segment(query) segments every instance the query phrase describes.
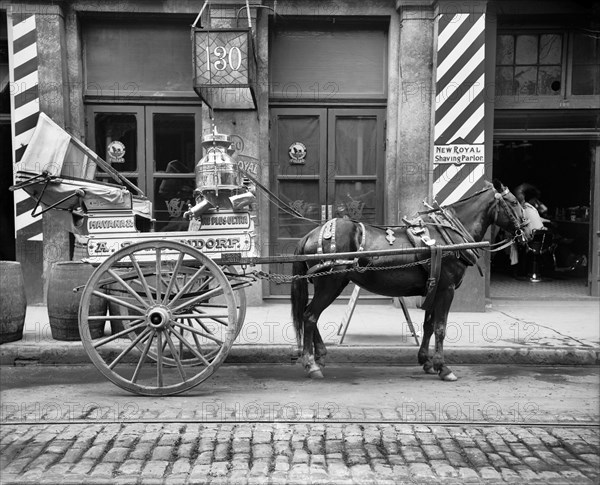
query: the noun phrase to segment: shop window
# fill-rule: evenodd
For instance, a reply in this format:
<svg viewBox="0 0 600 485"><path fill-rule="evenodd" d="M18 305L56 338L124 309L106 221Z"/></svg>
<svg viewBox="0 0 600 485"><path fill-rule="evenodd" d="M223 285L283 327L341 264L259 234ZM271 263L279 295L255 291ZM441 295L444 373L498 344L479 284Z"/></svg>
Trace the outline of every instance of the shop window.
<svg viewBox="0 0 600 485"><path fill-rule="evenodd" d="M561 91L563 44L563 35L556 33L544 33L538 34L525 33L521 34L500 34L497 39L496 76L496 96L525 95L535 95L546 96L559 95Z"/></svg>
<svg viewBox="0 0 600 485"><path fill-rule="evenodd" d="M597 35L582 33L573 34L572 78L571 94L576 95L600 95L600 39Z"/></svg>
<svg viewBox="0 0 600 485"><path fill-rule="evenodd" d="M98 18L85 20L82 29L84 48L85 78L85 93L88 98L97 98L130 99L136 97L176 94L196 97L192 88L192 57L189 25L192 21L178 20L156 22L139 20L131 21Z"/></svg>
<svg viewBox="0 0 600 485"><path fill-rule="evenodd" d="M272 26L270 44L270 96L273 101L292 102L303 101L324 103L346 99L385 100L387 95L387 25L377 21L371 22L366 20L359 22L339 20L335 23L321 21L278 23Z"/></svg>

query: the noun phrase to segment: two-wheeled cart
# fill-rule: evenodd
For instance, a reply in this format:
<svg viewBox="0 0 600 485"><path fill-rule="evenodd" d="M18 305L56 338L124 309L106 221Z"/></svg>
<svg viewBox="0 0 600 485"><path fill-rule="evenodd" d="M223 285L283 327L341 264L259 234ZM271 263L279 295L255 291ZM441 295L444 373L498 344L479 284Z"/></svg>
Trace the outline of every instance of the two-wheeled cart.
<svg viewBox="0 0 600 485"><path fill-rule="evenodd" d="M266 273L249 269L258 265L298 261L334 262L343 261L428 252L429 248L406 248L345 253L259 257L251 205L255 203L253 182L244 178L230 152L228 137L215 132L205 137L203 143L206 153L196 167L196 204L185 214L191 221L188 231L172 232L148 232L151 213L149 202L105 162L75 139L70 139L89 161L121 183L113 185L94 181L95 170L89 167L74 177L66 173L64 164L43 164L41 171L38 159L47 149L41 150L35 134L19 167L17 188L22 188L48 209L63 209L68 215L67 229L73 236L73 259L92 263L96 268L85 286L73 290L81 292L79 327L82 343L91 360L101 373L118 386L131 392L146 395L172 395L191 389L210 377L225 360L243 325L246 311L246 299L244 289ZM55 139L58 127L43 115L38 126L40 140ZM447 245L445 251L484 246L488 243L475 243L471 245ZM99 313L94 300L107 303ZM109 323L113 332L109 335L103 334Z"/></svg>

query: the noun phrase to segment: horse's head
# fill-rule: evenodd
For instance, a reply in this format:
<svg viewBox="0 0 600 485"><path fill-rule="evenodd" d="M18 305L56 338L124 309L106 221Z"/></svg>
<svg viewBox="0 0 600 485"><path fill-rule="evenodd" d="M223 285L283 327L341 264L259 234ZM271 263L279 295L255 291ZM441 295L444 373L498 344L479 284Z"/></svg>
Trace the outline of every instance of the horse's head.
<svg viewBox="0 0 600 485"><path fill-rule="evenodd" d="M494 224L513 235L513 240L519 243L525 243L530 234L528 234L527 223L524 216L523 209L517 198L510 192L508 188L499 181L495 179L493 183L495 191L495 197L496 201L493 207L494 213Z"/></svg>

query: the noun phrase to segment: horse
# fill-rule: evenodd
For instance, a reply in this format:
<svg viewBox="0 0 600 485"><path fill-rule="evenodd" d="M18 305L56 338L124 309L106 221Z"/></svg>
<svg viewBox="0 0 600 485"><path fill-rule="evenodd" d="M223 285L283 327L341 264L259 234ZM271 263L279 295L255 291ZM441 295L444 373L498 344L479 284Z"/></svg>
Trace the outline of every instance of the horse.
<svg viewBox="0 0 600 485"><path fill-rule="evenodd" d="M312 378L323 378L324 359L327 350L317 327L319 316L341 293L350 282L373 293L389 297L426 296L431 281L426 267L433 264L433 257L428 261L428 253L378 257L373 259L360 256L360 251L391 249L401 247L411 247L416 243L409 233L411 225L386 228L364 224L344 217L336 220L333 234L323 235L323 225L312 230L297 243L295 255L321 254L329 243L331 252L358 252L354 261L346 260L330 263L294 260L291 293L292 316L302 362L307 375ZM454 203L422 212L421 225L429 230L428 244L435 240L453 243L481 242L490 224L494 224L514 236L506 244L525 243L527 235L523 231L527 224L517 198L500 182L495 179L493 184L485 180L483 189ZM475 262L470 251L443 253L439 268L439 276L435 284L435 294L425 310L423 336L417 359L427 374L437 374L444 381L454 381L458 379L445 363L443 349L448 314L456 291L460 286L467 268ZM308 303L308 278L315 287L312 301ZM429 341L435 333L435 351L432 358L429 354Z"/></svg>

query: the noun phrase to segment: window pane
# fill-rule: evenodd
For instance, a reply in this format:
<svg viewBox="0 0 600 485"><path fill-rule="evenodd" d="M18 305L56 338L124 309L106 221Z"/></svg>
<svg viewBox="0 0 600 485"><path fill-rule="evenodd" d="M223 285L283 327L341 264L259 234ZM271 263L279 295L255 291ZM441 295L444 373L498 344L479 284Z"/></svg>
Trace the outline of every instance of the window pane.
<svg viewBox="0 0 600 485"><path fill-rule="evenodd" d="M336 217L340 217L347 216L353 219L368 223L376 223L376 182L359 182L337 181L335 187L335 195L334 212Z"/></svg>
<svg viewBox="0 0 600 485"><path fill-rule="evenodd" d="M153 205L154 217L156 220L155 228L159 231L184 231L188 229L189 221L183 219L183 214L187 209L189 204L194 204L193 195L193 190L195 186L195 182L194 178L177 179L173 178L156 178L154 184L155 199Z"/></svg>
<svg viewBox="0 0 600 485"><path fill-rule="evenodd" d="M171 173L193 173L195 164L195 120L193 114L178 114L156 113L153 116L154 144L154 153L155 171Z"/></svg>
<svg viewBox="0 0 600 485"><path fill-rule="evenodd" d="M561 70L560 66L540 66L538 73L538 94L543 95L558 95L561 91L560 87L561 75Z"/></svg>
<svg viewBox="0 0 600 485"><path fill-rule="evenodd" d="M517 92L520 94L525 94L532 95L536 94L536 90L537 70L536 66L519 66L515 68L515 81L517 85Z"/></svg>
<svg viewBox="0 0 600 485"><path fill-rule="evenodd" d="M587 65L589 66L581 65L574 65L573 68L572 94L577 95L596 95L600 94L600 66L596 65Z"/></svg>
<svg viewBox="0 0 600 485"><path fill-rule="evenodd" d="M386 29L377 25L370 26L365 22L348 25L344 23L322 23L314 20L308 24L294 22L287 25L277 22L272 33L270 70L270 94L292 102L302 99L318 102L327 102L342 98L380 98L386 96L387 33Z"/></svg>
<svg viewBox="0 0 600 485"><path fill-rule="evenodd" d="M94 95L125 96L134 96L143 91L192 91L192 46L190 40L189 22L181 20L176 22L136 20L132 22L97 18L84 21L82 28L84 46L86 82L88 93Z"/></svg>
<svg viewBox="0 0 600 485"><path fill-rule="evenodd" d="M514 67L499 67L496 71L496 96L503 96L514 95L516 92L516 84L513 78Z"/></svg>
<svg viewBox="0 0 600 485"><path fill-rule="evenodd" d="M514 37L511 35L499 35L497 42L497 56L496 61L498 65L509 65L513 64L514 56Z"/></svg>
<svg viewBox="0 0 600 485"><path fill-rule="evenodd" d="M540 45L539 64L553 64L557 65L561 63L562 47L562 36L557 34L544 34L540 36Z"/></svg>
<svg viewBox="0 0 600 485"><path fill-rule="evenodd" d="M573 37L573 63L578 64L598 64L600 56L600 39L596 39L590 35L575 34Z"/></svg>
<svg viewBox="0 0 600 485"><path fill-rule="evenodd" d="M515 63L520 65L529 64L537 64L538 43L538 39L537 35L518 35L516 41L516 59Z"/></svg>
<svg viewBox="0 0 600 485"><path fill-rule="evenodd" d="M320 122L318 116L299 116L297 117L279 117L277 122L278 136L278 146L277 161L280 175L319 175L320 165Z"/></svg>
<svg viewBox="0 0 600 485"><path fill-rule="evenodd" d="M319 186L318 181L303 181L299 182L295 181L282 181L279 185L279 197L304 217L315 220L320 220L321 216L321 208L319 204ZM281 210L278 211L279 223L279 232L278 236L284 238L301 238L316 226L311 222L302 220Z"/></svg>
<svg viewBox="0 0 600 485"><path fill-rule="evenodd" d="M377 123L375 118L360 117L344 118L336 118L335 131L335 150L336 156L335 165L336 175L376 175L377 148L376 143L376 134Z"/></svg>
<svg viewBox="0 0 600 485"><path fill-rule="evenodd" d="M117 170L121 172L126 172L137 171L137 120L135 114L115 113L97 113L95 116L95 142L96 152L101 158L110 163ZM107 149L110 144L116 141L121 142L125 148L125 152L124 156L118 158L112 157L107 157Z"/></svg>

